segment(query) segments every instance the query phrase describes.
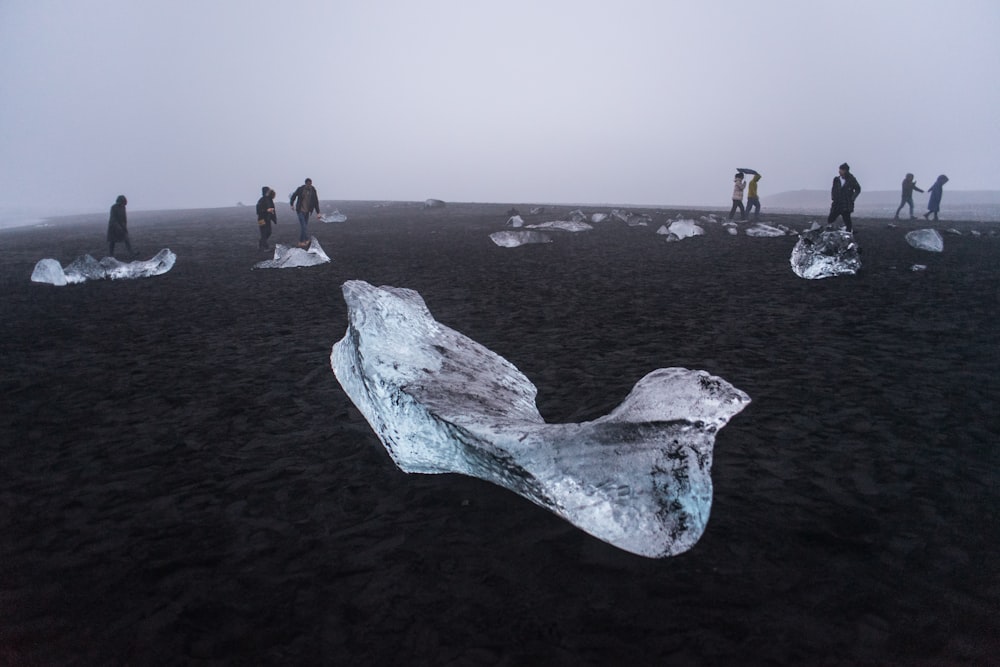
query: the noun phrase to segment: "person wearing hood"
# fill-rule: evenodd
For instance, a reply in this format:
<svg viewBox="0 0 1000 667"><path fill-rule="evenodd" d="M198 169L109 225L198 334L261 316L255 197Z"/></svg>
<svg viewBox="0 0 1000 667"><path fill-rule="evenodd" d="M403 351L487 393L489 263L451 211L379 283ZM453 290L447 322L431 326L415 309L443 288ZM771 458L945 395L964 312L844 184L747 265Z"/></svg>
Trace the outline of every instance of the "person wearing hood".
<svg viewBox="0 0 1000 667"><path fill-rule="evenodd" d="M126 210L127 200L124 195L118 195L116 202L111 208L107 232L107 239L109 246L109 256L114 257L115 244L123 241L130 255L134 256L135 254L132 248L127 227L127 219Z"/></svg>
<svg viewBox="0 0 1000 667"><path fill-rule="evenodd" d="M762 177L761 174L755 171L748 171L752 176L747 188L747 218L752 213L755 221L759 220L760 212L760 200L758 194L758 183Z"/></svg>
<svg viewBox="0 0 1000 667"><path fill-rule="evenodd" d="M922 193L925 191L916 186L913 173L907 173L902 183L902 187L901 202L895 214L894 219L898 220L900 212L906 204L909 206L910 216L910 220L916 219L913 213L914 209L913 196L914 191Z"/></svg>
<svg viewBox="0 0 1000 667"><path fill-rule="evenodd" d="M943 191L943 187L949 180L946 175L940 175L932 186L928 190L929 195L928 206L928 210L923 217L927 220L932 213L934 217L934 221L938 221L938 215Z"/></svg>
<svg viewBox="0 0 1000 667"><path fill-rule="evenodd" d="M847 233L853 233L853 229L851 215L854 209L854 202L861 191L861 186L850 170L849 165L845 162L839 166L839 174L833 178L831 193L831 208L827 223L831 225L838 217L842 217Z"/></svg>
<svg viewBox="0 0 1000 667"><path fill-rule="evenodd" d="M256 205L256 212L260 235L258 246L260 250L270 250L268 240L272 233L272 223L277 225L276 215L273 198L276 196L276 192L268 186L263 186L261 190L262 194Z"/></svg>
<svg viewBox="0 0 1000 667"><path fill-rule="evenodd" d="M737 209L740 210L742 219L746 221L746 213L743 202L743 193L746 185L743 172L737 172L734 178L734 186L732 194L732 206L729 215L729 219L732 220Z"/></svg>

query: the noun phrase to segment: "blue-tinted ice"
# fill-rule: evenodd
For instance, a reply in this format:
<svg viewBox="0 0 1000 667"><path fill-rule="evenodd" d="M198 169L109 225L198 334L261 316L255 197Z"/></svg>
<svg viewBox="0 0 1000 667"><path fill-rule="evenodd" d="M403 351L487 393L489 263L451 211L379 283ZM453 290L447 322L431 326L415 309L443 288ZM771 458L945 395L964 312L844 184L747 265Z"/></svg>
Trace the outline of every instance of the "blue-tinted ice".
<svg viewBox="0 0 1000 667"><path fill-rule="evenodd" d="M536 387L510 362L433 318L419 294L409 289L373 286L360 280L342 285L350 322L345 337L333 346L331 365L346 393L364 415L396 464L407 473L461 473L496 483L561 516L582 530L622 549L648 557L672 556L692 548L704 531L712 504L711 468L715 433L751 401L747 395L722 379L704 372L671 367L655 370L640 380L618 408L592 423L546 424L535 406Z"/></svg>
<svg viewBox="0 0 1000 667"><path fill-rule="evenodd" d="M31 277L32 281L60 286L84 282L88 280L109 279L115 280L144 278L164 274L174 266L176 255L166 247L149 260L140 260L124 263L113 257L105 257L99 261L89 255L80 256L64 268L54 259L43 259L36 263Z"/></svg>

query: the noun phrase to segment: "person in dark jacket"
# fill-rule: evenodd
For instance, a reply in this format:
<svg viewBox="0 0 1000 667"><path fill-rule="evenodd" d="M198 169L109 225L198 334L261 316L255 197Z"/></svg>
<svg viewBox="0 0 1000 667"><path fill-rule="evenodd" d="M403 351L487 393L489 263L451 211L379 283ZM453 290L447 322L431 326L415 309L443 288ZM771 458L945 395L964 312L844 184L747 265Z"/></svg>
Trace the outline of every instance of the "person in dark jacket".
<svg viewBox="0 0 1000 667"><path fill-rule="evenodd" d="M943 187L949 180L946 175L940 175L932 186L928 190L929 195L928 206L928 211L923 216L926 220L932 213L935 221L938 221L938 215L943 191Z"/></svg>
<svg viewBox="0 0 1000 667"><path fill-rule="evenodd" d="M907 173L902 183L901 202L895 214L894 219L898 220L900 212L906 204L909 206L910 216L910 220L916 219L913 213L914 209L913 198L913 192L915 191L923 193L925 191L916 186L913 173Z"/></svg>
<svg viewBox="0 0 1000 667"><path fill-rule="evenodd" d="M268 240L272 233L272 223L277 225L276 215L273 198L276 194L274 190L267 186L263 186L261 190L262 194L256 205L256 212L260 235L258 247L262 250L270 250Z"/></svg>
<svg viewBox="0 0 1000 667"><path fill-rule="evenodd" d="M833 178L831 193L832 204L827 224L832 224L838 217L842 217L847 233L853 233L851 215L854 209L854 202L861 191L861 187L854 175L850 173L850 167L846 162L839 166L839 175Z"/></svg>
<svg viewBox="0 0 1000 667"><path fill-rule="evenodd" d="M299 245L303 247L307 247L309 242L308 225L309 215L314 211L319 216L320 212L318 195L316 189L313 187L311 178L306 178L304 184L295 190L290 199L290 204L297 214L300 225L300 234Z"/></svg>
<svg viewBox="0 0 1000 667"><path fill-rule="evenodd" d="M116 200L116 203L111 207L107 233L107 239L109 246L109 256L113 257L116 243L123 241L130 255L134 256L135 254L132 248L127 227L127 219L126 210L127 200L124 195L119 195Z"/></svg>

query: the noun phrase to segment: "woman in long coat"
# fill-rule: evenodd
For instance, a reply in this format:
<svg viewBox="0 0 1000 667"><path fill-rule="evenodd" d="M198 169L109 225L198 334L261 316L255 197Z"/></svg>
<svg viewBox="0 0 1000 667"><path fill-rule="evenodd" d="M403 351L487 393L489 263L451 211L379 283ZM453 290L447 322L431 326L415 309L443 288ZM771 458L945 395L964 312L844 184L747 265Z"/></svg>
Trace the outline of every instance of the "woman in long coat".
<svg viewBox="0 0 1000 667"><path fill-rule="evenodd" d="M936 222L937 220L943 191L943 187L949 180L946 175L940 175L932 186L928 190L929 195L928 206L928 211L923 215L926 220L932 213Z"/></svg>
<svg viewBox="0 0 1000 667"><path fill-rule="evenodd" d="M127 200L124 195L119 195L115 204L111 207L108 225L107 238L109 246L109 256L114 256L114 250L117 242L124 242L125 245L130 255L134 255L130 242L127 226L127 219L126 210Z"/></svg>

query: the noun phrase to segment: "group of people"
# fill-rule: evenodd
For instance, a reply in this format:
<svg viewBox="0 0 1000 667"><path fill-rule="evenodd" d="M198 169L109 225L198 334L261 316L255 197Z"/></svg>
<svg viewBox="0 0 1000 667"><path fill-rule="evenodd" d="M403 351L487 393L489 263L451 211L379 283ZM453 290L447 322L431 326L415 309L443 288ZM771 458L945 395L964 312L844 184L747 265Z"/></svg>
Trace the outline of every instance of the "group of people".
<svg viewBox="0 0 1000 667"><path fill-rule="evenodd" d="M318 194L310 178L306 178L303 185L299 186L290 197L290 205L297 215L300 227L298 247L308 247L310 240L308 225L310 215L315 212L317 216L321 215ZM277 218L275 208L274 199L276 192L268 186L262 186L262 195L256 205L257 221L260 235L258 246L260 250L271 250L268 240L272 233L272 225L277 225Z"/></svg>
<svg viewBox="0 0 1000 667"><path fill-rule="evenodd" d="M833 178L831 190L831 208L828 217L828 224L832 224L841 217L846 231L852 234L853 226L851 216L854 210L854 203L862 189L857 179L850 171L850 167L846 162L840 165L837 176ZM734 186L732 196L732 205L729 215L731 221L738 209L741 213L742 219L747 220L750 211L754 211L754 219L759 219L760 203L757 191L757 185L762 176L754 170L740 168L734 177ZM927 220L931 215L937 222L943 191L943 187L949 180L947 176L941 174L935 183L929 189L928 211L922 216ZM917 186L912 173L907 173L902 183L902 198L894 218L898 220L900 212L904 206L909 206L911 220L916 219L913 213L913 191L924 192ZM743 194L747 185L745 179L746 174L754 175L749 184L746 210L743 204Z"/></svg>
<svg viewBox="0 0 1000 667"><path fill-rule="evenodd" d="M290 199L290 205L297 215L300 226L299 247L307 248L310 241L308 226L310 216L314 211L317 216L321 215L318 194L310 178L306 178L304 184L296 189ZM114 257L116 244L123 242L131 258L135 256L130 240L127 224L127 198L120 194L110 211L107 233L109 256ZM261 190L262 195L255 206L260 237L258 247L262 250L271 250L268 240L272 233L272 225L277 225L277 219L274 202L276 192L268 186L263 186Z"/></svg>

